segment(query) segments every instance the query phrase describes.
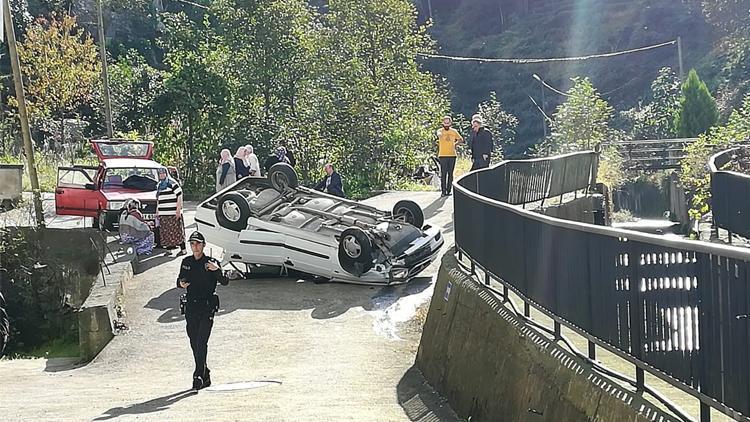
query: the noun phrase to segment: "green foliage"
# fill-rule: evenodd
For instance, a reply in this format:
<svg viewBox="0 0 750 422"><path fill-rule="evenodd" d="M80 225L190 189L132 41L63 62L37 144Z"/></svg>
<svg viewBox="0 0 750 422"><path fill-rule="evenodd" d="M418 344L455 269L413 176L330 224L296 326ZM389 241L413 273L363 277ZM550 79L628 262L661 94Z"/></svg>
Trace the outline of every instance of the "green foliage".
<svg viewBox="0 0 750 422"><path fill-rule="evenodd" d="M717 106L706 85L698 76L696 70L692 69L682 87L682 97L680 101L680 109L675 120L675 126L678 136L683 137L694 137L704 133L710 128L717 123L719 116Z"/></svg>
<svg viewBox="0 0 750 422"><path fill-rule="evenodd" d="M747 33L750 28L750 10L746 0L702 0L701 4L703 12L709 22L725 31L727 34Z"/></svg>
<svg viewBox="0 0 750 422"><path fill-rule="evenodd" d="M77 317L68 301L69 281L83 275L68 262L49 258L41 241L42 237L38 229L22 230L0 229L0 270L2 270L3 292L7 302L6 307L10 320L11 334L7 350L8 354L24 354L40 347L54 339L68 343L77 336Z"/></svg>
<svg viewBox="0 0 750 422"><path fill-rule="evenodd" d="M725 125L715 127L706 134L701 135L698 140L686 147L686 158L681 161L680 181L692 195L692 207L690 211L691 218L698 218L709 211L710 195L710 174L707 166L711 155L741 143L750 140L750 95L746 95L741 108L733 111L728 121Z"/></svg>
<svg viewBox="0 0 750 422"><path fill-rule="evenodd" d="M165 60L168 67L161 92L151 102L152 122L159 160L180 166L188 189L198 192L211 190L214 169L219 150L252 143L261 161L282 140L298 159L297 169L305 183L319 179L321 160L334 162L344 178L347 192L353 196L360 196L370 191L394 187L397 182L411 174L416 166L434 147L429 141L440 117L449 106L431 75L420 71L415 60L416 53L432 47L424 29L417 26L415 8L407 0L389 0L378 2L338 1L329 5L327 13L322 15L302 0L263 0L252 2L223 0L212 3L205 19L196 21L181 13L164 17L167 33L164 45L168 51Z"/></svg>
<svg viewBox="0 0 750 422"><path fill-rule="evenodd" d="M80 107L91 102L99 85L100 68L96 48L91 38L76 24L76 18L65 14L52 16L49 20L41 18L29 26L23 41L18 47L19 59L26 84L27 106L32 119L51 117L59 120L72 114Z"/></svg>
<svg viewBox="0 0 750 422"><path fill-rule="evenodd" d="M671 68L665 67L660 70L658 75L651 85L651 101L645 105L639 102L638 106L622 112L621 113L630 128L630 136L634 139L667 139L675 136L674 122L679 109L680 83L675 73Z"/></svg>
<svg viewBox="0 0 750 422"><path fill-rule="evenodd" d="M151 103L163 91L163 82L161 72L149 66L141 55L134 50L129 50L126 55L122 56L114 63L108 67L109 72L110 94L115 131L147 133L151 132L149 125L150 120L148 116Z"/></svg>
<svg viewBox="0 0 750 422"><path fill-rule="evenodd" d="M515 116L504 110L503 106L497 98L496 92L492 91L489 100L479 104L477 108L477 113L481 115L485 126L492 132L494 140L494 146L493 159L504 157L504 150L514 142L519 121Z"/></svg>
<svg viewBox="0 0 750 422"><path fill-rule="evenodd" d="M567 93L567 97L564 103L558 106L553 118L551 135L547 145L552 153L561 153L582 150L589 150L606 140L610 131L609 122L613 114L613 109L606 101L602 99L588 78L576 78L572 79L574 84Z"/></svg>

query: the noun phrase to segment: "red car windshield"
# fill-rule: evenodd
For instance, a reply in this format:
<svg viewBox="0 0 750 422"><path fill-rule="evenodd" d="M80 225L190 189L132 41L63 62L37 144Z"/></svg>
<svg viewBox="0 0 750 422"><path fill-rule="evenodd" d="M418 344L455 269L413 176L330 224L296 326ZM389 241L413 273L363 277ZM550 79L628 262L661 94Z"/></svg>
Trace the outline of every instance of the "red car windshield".
<svg viewBox="0 0 750 422"><path fill-rule="evenodd" d="M157 169L153 168L144 168L133 167L129 168L108 168L104 175L103 189L109 189L126 188L146 191L155 190L158 179Z"/></svg>

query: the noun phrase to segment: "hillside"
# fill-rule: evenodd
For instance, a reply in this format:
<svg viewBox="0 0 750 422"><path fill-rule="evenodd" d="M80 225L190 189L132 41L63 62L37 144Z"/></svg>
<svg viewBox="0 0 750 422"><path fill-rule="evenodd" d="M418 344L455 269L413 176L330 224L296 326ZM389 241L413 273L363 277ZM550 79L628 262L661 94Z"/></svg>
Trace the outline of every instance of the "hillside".
<svg viewBox="0 0 750 422"><path fill-rule="evenodd" d="M685 72L695 66L705 78L711 79L720 67L710 55L719 37L701 14L680 0L541 0L532 2L527 0L431 0L433 23L430 31L437 43L439 52L449 55L489 57L555 57L584 55L630 49L663 42L682 36ZM541 86L531 75L537 74L551 85L564 90L568 88L572 76L588 76L603 95L618 111L630 108L643 98L661 66L670 66L677 70L677 47L670 46L655 50L620 57L573 63L555 63L540 65L526 65L445 61L433 59L423 61L426 68L443 76L451 89L453 110L466 114L474 113L477 103L487 99L490 91L495 91L505 107L519 118L518 138L515 146L507 150L512 154L519 154L542 137L542 117L528 96L532 96L541 105ZM546 89L545 111L550 114L563 98ZM421 17L427 19L429 12L427 1L417 1Z"/></svg>

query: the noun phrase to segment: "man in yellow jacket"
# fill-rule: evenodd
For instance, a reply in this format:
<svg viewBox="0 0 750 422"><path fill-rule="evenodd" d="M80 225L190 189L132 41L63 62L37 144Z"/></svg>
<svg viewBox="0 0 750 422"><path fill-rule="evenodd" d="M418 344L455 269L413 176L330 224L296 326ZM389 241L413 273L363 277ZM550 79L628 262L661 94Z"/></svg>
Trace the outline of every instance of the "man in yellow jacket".
<svg viewBox="0 0 750 422"><path fill-rule="evenodd" d="M442 121L443 127L437 131L438 143L438 156L440 164L441 178L441 196L450 196L452 187L453 176L456 160L456 145L463 143L463 137L452 127L452 118L449 116L445 116Z"/></svg>

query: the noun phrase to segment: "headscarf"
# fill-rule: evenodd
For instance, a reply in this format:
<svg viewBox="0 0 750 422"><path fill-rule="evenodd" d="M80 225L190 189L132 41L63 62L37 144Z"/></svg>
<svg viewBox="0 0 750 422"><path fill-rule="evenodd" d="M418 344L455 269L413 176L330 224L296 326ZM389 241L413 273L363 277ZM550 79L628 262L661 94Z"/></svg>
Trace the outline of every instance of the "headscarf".
<svg viewBox="0 0 750 422"><path fill-rule="evenodd" d="M244 159L245 153L246 155L246 150L244 146L242 146L238 148L235 154L236 159L237 158Z"/></svg>
<svg viewBox="0 0 750 422"><path fill-rule="evenodd" d="M137 199L130 199L127 204L127 209L130 213L130 211L135 211L140 209L141 205L140 201Z"/></svg>
<svg viewBox="0 0 750 422"><path fill-rule="evenodd" d="M253 146L248 144L248 145L245 146L246 151L248 155L252 154L254 153L254 149Z"/></svg>
<svg viewBox="0 0 750 422"><path fill-rule="evenodd" d="M220 164L222 164L227 163L232 161L232 158L231 153L229 149L222 149L220 155Z"/></svg>
<svg viewBox="0 0 750 422"><path fill-rule="evenodd" d="M158 190L160 191L165 189L169 186L169 182L170 178L167 169L163 167L159 168L157 171L159 175L163 174L167 176L161 180L161 176L158 184Z"/></svg>
<svg viewBox="0 0 750 422"><path fill-rule="evenodd" d="M286 156L286 148L282 146L278 146L275 151L275 154L279 162L284 162L288 163L289 161L287 157Z"/></svg>

